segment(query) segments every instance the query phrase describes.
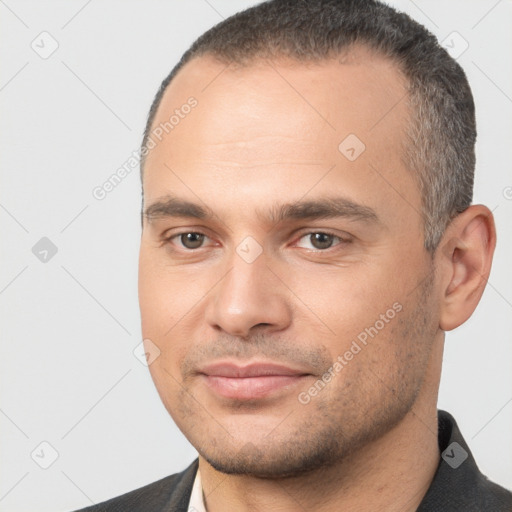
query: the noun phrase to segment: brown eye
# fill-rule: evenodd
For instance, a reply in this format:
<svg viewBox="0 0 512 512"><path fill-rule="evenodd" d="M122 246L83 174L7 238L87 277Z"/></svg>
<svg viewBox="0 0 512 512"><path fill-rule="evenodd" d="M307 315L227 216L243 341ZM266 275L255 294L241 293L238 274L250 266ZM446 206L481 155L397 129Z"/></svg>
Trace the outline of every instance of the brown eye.
<svg viewBox="0 0 512 512"><path fill-rule="evenodd" d="M180 241L183 246L188 249L195 249L200 247L204 241L205 235L199 233L191 232L189 233L182 233L180 236Z"/></svg>
<svg viewBox="0 0 512 512"><path fill-rule="evenodd" d="M351 243L351 239L347 236L347 238L324 231L311 231L302 235L296 245L301 248L310 250L312 252L327 252L331 249L341 249Z"/></svg>
<svg viewBox="0 0 512 512"><path fill-rule="evenodd" d="M309 235L312 246L316 249L326 249L330 248L333 244L334 238L337 238L332 235L325 233L313 233Z"/></svg>

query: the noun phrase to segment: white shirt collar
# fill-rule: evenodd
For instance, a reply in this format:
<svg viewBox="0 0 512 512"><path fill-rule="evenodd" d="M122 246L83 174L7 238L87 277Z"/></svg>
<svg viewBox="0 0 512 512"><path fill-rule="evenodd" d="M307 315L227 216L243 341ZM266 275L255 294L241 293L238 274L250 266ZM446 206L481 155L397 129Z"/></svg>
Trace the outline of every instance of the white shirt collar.
<svg viewBox="0 0 512 512"><path fill-rule="evenodd" d="M200 473L198 467L191 494L189 503L188 512L206 512L206 509L202 489Z"/></svg>

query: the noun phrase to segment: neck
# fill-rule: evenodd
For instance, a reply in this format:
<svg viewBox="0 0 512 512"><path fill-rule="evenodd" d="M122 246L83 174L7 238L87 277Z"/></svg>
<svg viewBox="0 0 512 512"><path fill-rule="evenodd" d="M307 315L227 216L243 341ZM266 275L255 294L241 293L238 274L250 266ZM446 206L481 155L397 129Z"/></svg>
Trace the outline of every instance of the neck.
<svg viewBox="0 0 512 512"><path fill-rule="evenodd" d="M433 348L429 367L421 390L412 408L396 426L381 437L345 458L336 465L299 476L273 480L244 475L228 475L218 472L199 456L199 469L208 512L230 510L258 512L310 510L321 512L348 510L356 512L370 510L412 512L416 511L431 483L439 462L440 456L438 444L437 401L438 384L440 376L440 365L434 363L442 358L443 339L438 339Z"/></svg>

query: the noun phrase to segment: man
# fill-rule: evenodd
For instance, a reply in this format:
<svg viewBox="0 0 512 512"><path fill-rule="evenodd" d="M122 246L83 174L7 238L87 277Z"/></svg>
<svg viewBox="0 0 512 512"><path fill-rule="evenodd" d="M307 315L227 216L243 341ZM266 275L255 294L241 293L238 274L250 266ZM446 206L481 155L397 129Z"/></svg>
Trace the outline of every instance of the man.
<svg viewBox="0 0 512 512"><path fill-rule="evenodd" d="M139 290L143 334L148 354L159 351L149 370L165 407L200 456L187 470L85 510L90 511L293 511L302 510L457 511L512 511L512 494L482 476L452 416L436 409L445 333L464 323L476 309L489 275L496 238L492 213L483 205L471 205L476 131L472 95L463 70L422 26L384 4L371 0L272 0L231 17L198 38L164 82L152 105L142 147L143 206Z"/></svg>

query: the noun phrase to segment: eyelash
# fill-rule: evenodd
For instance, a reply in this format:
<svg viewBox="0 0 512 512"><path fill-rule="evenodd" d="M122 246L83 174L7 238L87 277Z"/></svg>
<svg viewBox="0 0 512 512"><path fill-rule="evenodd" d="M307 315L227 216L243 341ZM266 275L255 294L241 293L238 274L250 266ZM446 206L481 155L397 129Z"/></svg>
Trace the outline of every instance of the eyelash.
<svg viewBox="0 0 512 512"><path fill-rule="evenodd" d="M349 238L344 238L329 231L321 230L323 231L317 230L319 231L309 231L302 234L297 240L298 241L307 236L315 234L321 234L330 236L339 241L338 244L332 246L325 249L305 249L317 253L321 252L324 253L336 248L341 245L345 245L351 243L352 240ZM200 231L193 231L190 230L186 231L182 231L174 234L168 237L163 237L163 244L171 244L173 239L178 238L182 235L187 234L191 234L202 235L207 238L209 238L208 235ZM189 249L185 247L180 248L187 252L193 253L194 252L204 248L203 246L193 249Z"/></svg>

